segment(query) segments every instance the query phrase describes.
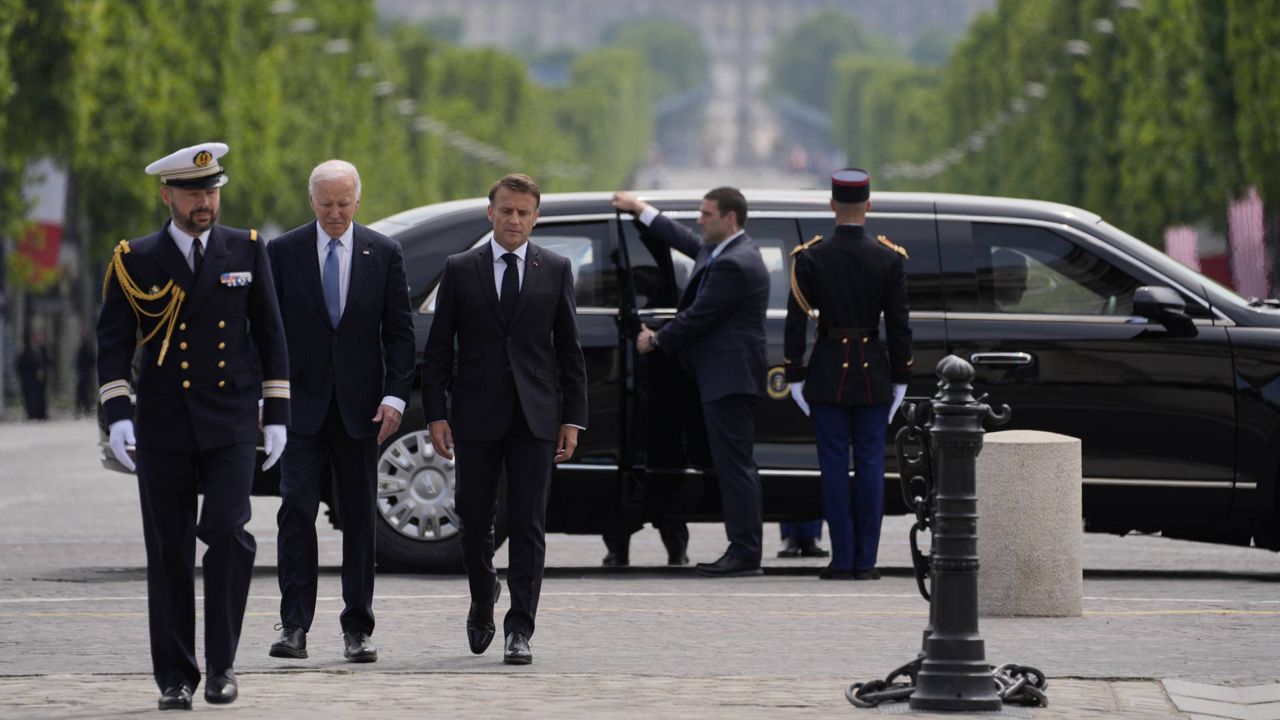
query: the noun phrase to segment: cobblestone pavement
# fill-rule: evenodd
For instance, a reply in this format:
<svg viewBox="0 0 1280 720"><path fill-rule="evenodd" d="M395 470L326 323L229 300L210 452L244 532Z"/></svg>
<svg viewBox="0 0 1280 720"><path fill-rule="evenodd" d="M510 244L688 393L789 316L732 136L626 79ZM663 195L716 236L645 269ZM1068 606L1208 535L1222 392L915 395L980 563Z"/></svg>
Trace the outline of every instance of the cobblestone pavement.
<svg viewBox="0 0 1280 720"><path fill-rule="evenodd" d="M628 717L685 718L879 717L880 711L853 709L842 697L848 683L880 677L914 655L929 610L908 574L904 519L887 520L882 558L888 577L876 583L827 583L814 578L823 561L767 559L765 578L701 580L688 568L667 570L657 532L647 528L634 537L631 570L600 570L603 545L595 537L552 535L532 667L513 668L500 664L500 640L481 658L467 652L462 628L467 605L465 580L457 576L380 575L375 606L380 662L357 667L343 662L338 626L340 537L321 522L321 598L310 640L311 660L286 662L267 657L279 600L275 577L274 517L278 499L256 498L252 528L260 545L237 667L243 696L234 706L210 709L197 697L197 710L250 717L516 716L570 718ZM95 439L91 423L0 425L0 717L127 717L154 710L156 691L149 674L143 556L135 487L131 478L102 471L85 447ZM1019 661L1048 673L1051 707L1022 712L1032 718L1180 718L1159 680L1173 678L1202 683L1248 685L1279 682L1280 556L1270 552L1142 537L1086 536L1085 616L1078 618L981 619L989 662ZM715 558L725 542L719 525L695 525L689 553L695 561ZM766 527L766 549L776 548L777 527Z"/></svg>

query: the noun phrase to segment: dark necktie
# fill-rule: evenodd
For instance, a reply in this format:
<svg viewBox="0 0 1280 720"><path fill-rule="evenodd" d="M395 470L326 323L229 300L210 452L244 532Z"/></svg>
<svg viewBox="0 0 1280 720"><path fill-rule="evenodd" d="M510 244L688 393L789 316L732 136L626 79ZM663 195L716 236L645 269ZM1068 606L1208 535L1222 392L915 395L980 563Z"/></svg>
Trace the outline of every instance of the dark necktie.
<svg viewBox="0 0 1280 720"><path fill-rule="evenodd" d="M512 321L516 307L519 291L519 273L517 265L518 256L509 252L501 256L508 266L503 274L501 285L500 303L505 322L509 325Z"/></svg>
<svg viewBox="0 0 1280 720"><path fill-rule="evenodd" d="M203 258L202 243L200 237L195 237L193 244L193 274L198 277L200 272Z"/></svg>
<svg viewBox="0 0 1280 720"><path fill-rule="evenodd" d="M699 281L695 293L695 297L700 294L706 281L706 279L709 273L709 267L715 259L715 254L710 254L707 261L702 270L699 277Z"/></svg>
<svg viewBox="0 0 1280 720"><path fill-rule="evenodd" d="M331 238L323 265L322 278L322 289L329 316L332 326L336 328L340 321L341 313L339 278L339 261L337 249L338 243L337 238Z"/></svg>

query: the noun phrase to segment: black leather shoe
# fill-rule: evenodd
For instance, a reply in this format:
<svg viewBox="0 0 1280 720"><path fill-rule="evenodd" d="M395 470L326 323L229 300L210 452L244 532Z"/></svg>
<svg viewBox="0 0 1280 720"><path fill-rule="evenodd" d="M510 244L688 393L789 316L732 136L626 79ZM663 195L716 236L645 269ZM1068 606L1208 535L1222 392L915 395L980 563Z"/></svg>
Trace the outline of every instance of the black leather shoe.
<svg viewBox="0 0 1280 720"><path fill-rule="evenodd" d="M300 627L285 625L280 626L281 633L279 639L271 647L268 654L272 657L285 658L304 659L308 657L308 653L306 645L306 631Z"/></svg>
<svg viewBox="0 0 1280 720"><path fill-rule="evenodd" d="M513 632L506 636L503 662L506 664L523 665L532 664L532 655L527 638L520 632Z"/></svg>
<svg viewBox="0 0 1280 720"><path fill-rule="evenodd" d="M495 580L495 586L492 602L478 601L472 601L466 622L467 637L471 652L478 655L484 653L491 643L496 633L494 621L494 608L501 593L501 583Z"/></svg>
<svg viewBox="0 0 1280 720"><path fill-rule="evenodd" d="M177 685L165 689L160 696L158 703L158 710L192 710L192 688L185 685Z"/></svg>
<svg viewBox="0 0 1280 720"><path fill-rule="evenodd" d="M377 648L372 642L369 634L357 631L348 631L343 633L344 645L344 658L353 663L368 663L377 661Z"/></svg>
<svg viewBox="0 0 1280 720"><path fill-rule="evenodd" d="M696 567L697 574L708 577L737 577L758 576L764 574L758 562L752 562L734 557L727 552L713 563L699 563Z"/></svg>
<svg viewBox="0 0 1280 720"><path fill-rule="evenodd" d="M602 567L629 567L629 558L625 555L613 552L608 552L602 561Z"/></svg>
<svg viewBox="0 0 1280 720"><path fill-rule="evenodd" d="M825 580L848 580L853 578L853 571L849 569L839 569L829 565L819 573L819 578Z"/></svg>
<svg viewBox="0 0 1280 720"><path fill-rule="evenodd" d="M812 538L806 538L799 541L799 552L802 557L813 557L822 558L828 557L830 552L818 545L816 539Z"/></svg>
<svg viewBox="0 0 1280 720"><path fill-rule="evenodd" d="M213 704L228 704L234 702L238 696L238 686L234 670L229 668L222 671L211 672L206 680L204 695L206 702Z"/></svg>
<svg viewBox="0 0 1280 720"><path fill-rule="evenodd" d="M852 578L855 580L878 580L882 577L877 568L871 568L870 570L864 571L857 571L852 573Z"/></svg>
<svg viewBox="0 0 1280 720"><path fill-rule="evenodd" d="M793 537L783 538L783 547L777 553L778 558L790 559L800 557L802 553L802 549L799 541Z"/></svg>

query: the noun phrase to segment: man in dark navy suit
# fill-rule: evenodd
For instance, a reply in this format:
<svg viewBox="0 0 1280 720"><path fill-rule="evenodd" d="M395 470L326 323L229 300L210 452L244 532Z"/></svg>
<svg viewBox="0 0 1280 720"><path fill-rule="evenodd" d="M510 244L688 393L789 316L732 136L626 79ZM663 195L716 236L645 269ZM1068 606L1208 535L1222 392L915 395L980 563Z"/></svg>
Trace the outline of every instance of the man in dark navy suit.
<svg viewBox="0 0 1280 720"><path fill-rule="evenodd" d="M290 373L295 393L288 448L281 466L281 507L278 513L278 570L281 593L281 635L268 652L273 657L307 658L306 636L314 618L317 587L316 515L325 486L332 481L343 537L342 590L345 607L340 617L344 641L344 657L351 662L376 662L378 652L370 637L375 626L372 607L375 567L376 471L378 447L398 429L413 381L414 337L402 251L398 243L353 221L360 204L361 186L358 170L347 161L331 160L316 166L309 179L309 199L316 219L270 242L268 249L289 348Z"/></svg>
<svg viewBox="0 0 1280 720"><path fill-rule="evenodd" d="M739 190L723 187L708 191L701 203L698 222L703 237L661 215L659 211L630 193L616 192L611 201L616 208L633 214L653 237L696 260L688 285L679 301L677 315L657 332L645 327L636 339L637 349L643 354L658 349L674 354L695 378L702 403L710 453L719 483L729 548L716 562L697 564L698 574L715 577L759 575L762 550L762 503L760 483L753 455L754 413L766 381L766 315L770 280L760 252L744 230L748 205Z"/></svg>
<svg viewBox="0 0 1280 720"><path fill-rule="evenodd" d="M819 578L869 580L879 579L876 563L883 510L884 456L887 427L903 398L912 372L911 344L904 263L907 252L884 237L869 238L863 226L870 206L870 176L861 169L844 169L833 174L831 206L836 216L836 229L829 239L816 238L793 250L792 288L785 327L786 375L793 397L807 415L811 404L824 492L824 508L832 545L832 561ZM818 321L811 357L804 361L809 319ZM848 472L851 444L856 476L851 482ZM883 316L886 338L879 335Z"/></svg>
<svg viewBox="0 0 1280 720"><path fill-rule="evenodd" d="M423 355L422 398L434 450L447 459L457 456L456 501L464 563L469 578L471 602L466 624L470 650L481 655L495 636L493 608L501 588L493 565L495 508L499 481L505 469L510 562L507 576L512 605L504 620L504 663L527 664L533 661L528 639L533 635L545 559L545 518L553 464L572 458L579 432L588 424L585 362L578 338L573 268L567 258L528 242L538 216L540 187L525 174L509 174L490 189L488 215L494 229L490 241L447 259L437 293L434 317Z"/></svg>
<svg viewBox="0 0 1280 720"><path fill-rule="evenodd" d="M231 703L238 695L234 664L256 550L255 538L243 528L250 517L260 400L268 468L284 451L289 413L288 354L266 249L255 232L217 225L221 187L228 180L217 160L229 150L223 143L205 143L178 151L147 166L147 173L161 176L160 194L172 217L158 233L117 245L104 282L104 302L97 325L99 394L114 456L125 466L136 469L126 446L135 445L147 560L149 626L154 677L162 692L159 709L191 709L192 693L202 679L195 654L194 551L197 537L208 546L202 559L207 677L204 694L209 703ZM136 412L132 404L131 365L141 335L141 363L136 386ZM205 500L197 522L197 487Z"/></svg>

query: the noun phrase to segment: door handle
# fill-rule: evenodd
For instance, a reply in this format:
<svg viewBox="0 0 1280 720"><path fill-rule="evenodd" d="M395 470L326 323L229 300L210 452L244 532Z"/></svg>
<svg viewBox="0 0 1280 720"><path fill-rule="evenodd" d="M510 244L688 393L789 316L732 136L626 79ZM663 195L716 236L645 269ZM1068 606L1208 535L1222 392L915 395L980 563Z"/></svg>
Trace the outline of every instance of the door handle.
<svg viewBox="0 0 1280 720"><path fill-rule="evenodd" d="M970 354L970 362L974 365L1005 366L1025 366L1030 365L1034 362L1034 358L1031 354L1023 352L982 352Z"/></svg>

